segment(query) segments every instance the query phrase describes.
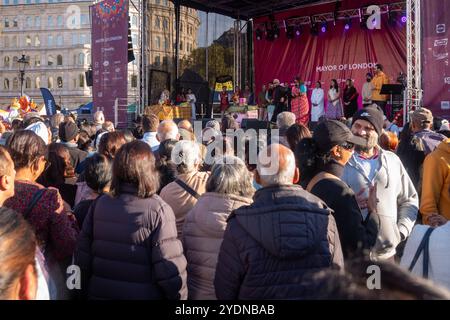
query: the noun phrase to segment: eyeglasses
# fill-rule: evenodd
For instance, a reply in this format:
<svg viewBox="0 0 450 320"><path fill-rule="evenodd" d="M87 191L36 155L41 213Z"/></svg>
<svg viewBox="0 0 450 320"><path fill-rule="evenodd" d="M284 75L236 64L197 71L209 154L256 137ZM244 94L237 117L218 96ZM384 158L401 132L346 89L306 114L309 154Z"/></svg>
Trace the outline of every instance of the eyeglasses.
<svg viewBox="0 0 450 320"><path fill-rule="evenodd" d="M340 145L340 146L345 149L348 150L353 150L355 145L354 144L349 142L346 142Z"/></svg>

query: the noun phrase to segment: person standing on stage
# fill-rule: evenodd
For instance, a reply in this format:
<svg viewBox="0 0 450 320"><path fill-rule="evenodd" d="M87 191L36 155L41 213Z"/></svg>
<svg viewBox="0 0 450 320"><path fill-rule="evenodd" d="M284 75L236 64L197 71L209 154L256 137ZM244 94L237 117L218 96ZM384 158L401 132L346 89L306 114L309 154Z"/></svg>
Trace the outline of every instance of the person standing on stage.
<svg viewBox="0 0 450 320"><path fill-rule="evenodd" d="M227 92L227 87L225 86L222 87L222 92L219 93L220 103L221 116L222 118L225 112L229 107L229 96Z"/></svg>
<svg viewBox="0 0 450 320"><path fill-rule="evenodd" d="M367 107L372 104L372 98L373 86L372 81L373 77L371 73L367 73L366 78L367 81L364 84L362 88L362 100L363 108Z"/></svg>
<svg viewBox="0 0 450 320"><path fill-rule="evenodd" d="M239 86L237 86L236 85L235 90L232 96L232 100L235 105L239 105L239 102L240 98L243 98L243 94Z"/></svg>
<svg viewBox="0 0 450 320"><path fill-rule="evenodd" d="M267 101L266 98L266 93L267 95L266 85L264 85L263 84L262 89L258 95L258 99L257 103L258 103L259 116L258 118L263 121L266 120L267 114L268 99Z"/></svg>
<svg viewBox="0 0 450 320"><path fill-rule="evenodd" d="M186 96L187 102L191 105L192 119L195 120L196 120L196 99L195 94L193 94L192 90L189 88Z"/></svg>
<svg viewBox="0 0 450 320"><path fill-rule="evenodd" d="M286 95L286 91L284 87L280 86L280 82L278 79L274 79L273 83L274 87L272 96L273 102L274 106L275 104L275 109L273 113L272 117L270 121L275 123L277 118L278 114L284 111L285 111Z"/></svg>
<svg viewBox="0 0 450 320"><path fill-rule="evenodd" d="M296 118L296 123L301 124L307 127L309 120L309 104L307 96L307 89L303 82L297 77L295 80L295 84L292 90L291 112L295 114Z"/></svg>
<svg viewBox="0 0 450 320"><path fill-rule="evenodd" d="M317 80L316 84L316 88L313 90L311 98L312 109L311 112L311 121L314 122L318 122L320 118L321 117L325 114L324 107L324 91L321 87L321 82Z"/></svg>
<svg viewBox="0 0 450 320"><path fill-rule="evenodd" d="M242 97L246 99L246 104L249 105L253 105L254 103L254 95L252 90L248 84L244 86L246 87L245 88L242 94L241 99Z"/></svg>
<svg viewBox="0 0 450 320"><path fill-rule="evenodd" d="M339 91L339 87L336 79L332 79L331 82L330 88L328 92L328 101L326 113L326 118L332 120L339 120L342 118L343 114L341 100L340 92Z"/></svg>
<svg viewBox="0 0 450 320"><path fill-rule="evenodd" d="M346 86L344 90L344 114L346 119L352 118L355 112L357 111L358 107L357 101L358 97L358 93L355 87L354 88L353 80L351 79L347 79L346 84Z"/></svg>
<svg viewBox="0 0 450 320"><path fill-rule="evenodd" d="M272 82L268 84L268 89L266 93L266 101L268 102L267 111L267 120L270 121L271 121L275 108L274 102L273 99L274 85Z"/></svg>
<svg viewBox="0 0 450 320"><path fill-rule="evenodd" d="M386 116L386 107L388 96L386 95L381 95L380 93L383 85L388 84L389 84L389 79L383 71L383 66L380 64L376 64L375 69L375 75L371 82L373 86L372 91L372 103L377 104L383 111Z"/></svg>

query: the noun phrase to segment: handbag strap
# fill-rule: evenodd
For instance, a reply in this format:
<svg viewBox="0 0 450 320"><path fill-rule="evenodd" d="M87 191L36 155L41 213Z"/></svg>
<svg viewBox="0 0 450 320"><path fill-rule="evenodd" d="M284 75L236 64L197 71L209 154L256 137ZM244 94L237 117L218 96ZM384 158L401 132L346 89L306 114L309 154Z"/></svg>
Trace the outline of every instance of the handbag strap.
<svg viewBox="0 0 450 320"><path fill-rule="evenodd" d="M416 263L422 252L423 251L424 252L423 261L423 276L424 278L428 278L429 258L429 242L431 234L435 229L436 228L429 227L423 237L418 247L410 266L408 268L410 272L412 271Z"/></svg>
<svg viewBox="0 0 450 320"><path fill-rule="evenodd" d="M179 179L176 179L175 182L187 192L192 196L197 199L199 199L200 195L188 185L183 181Z"/></svg>
<svg viewBox="0 0 450 320"><path fill-rule="evenodd" d="M311 191L317 183L324 179L335 180L340 180L339 178L334 175L327 172L320 172L320 173L316 175L311 179L306 188L307 191L310 192L312 192Z"/></svg>
<svg viewBox="0 0 450 320"><path fill-rule="evenodd" d="M33 196L29 204L23 213L23 216L26 221L28 219L28 217L38 201L40 200L47 189L45 188L41 189L39 189Z"/></svg>

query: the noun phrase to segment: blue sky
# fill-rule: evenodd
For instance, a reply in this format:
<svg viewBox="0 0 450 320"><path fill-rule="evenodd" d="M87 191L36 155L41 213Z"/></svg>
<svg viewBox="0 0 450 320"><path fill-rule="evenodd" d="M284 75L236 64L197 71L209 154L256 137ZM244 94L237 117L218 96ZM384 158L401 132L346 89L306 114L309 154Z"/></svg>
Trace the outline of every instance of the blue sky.
<svg viewBox="0 0 450 320"><path fill-rule="evenodd" d="M208 43L206 46L206 12L198 11L201 23L200 27L198 31L198 47L204 47L211 44L213 40L217 39L219 37L226 31L230 29L233 25L234 19L225 16L212 13L208 14L209 26L208 25L209 30Z"/></svg>

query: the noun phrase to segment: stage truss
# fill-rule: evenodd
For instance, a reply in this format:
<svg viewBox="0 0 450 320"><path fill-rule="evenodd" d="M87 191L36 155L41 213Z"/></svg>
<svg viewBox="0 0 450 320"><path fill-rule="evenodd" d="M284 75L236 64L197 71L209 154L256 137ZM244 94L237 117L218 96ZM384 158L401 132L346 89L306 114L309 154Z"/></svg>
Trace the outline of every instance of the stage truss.
<svg viewBox="0 0 450 320"><path fill-rule="evenodd" d="M420 0L407 0L407 79L406 104L404 118L407 122L408 118L408 111L422 106L421 65L421 23Z"/></svg>

